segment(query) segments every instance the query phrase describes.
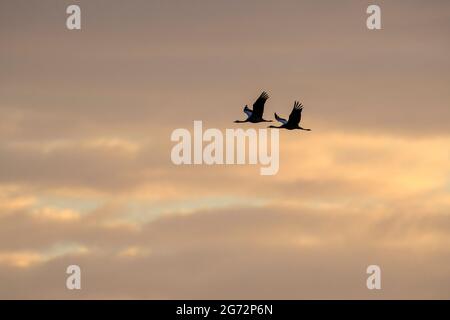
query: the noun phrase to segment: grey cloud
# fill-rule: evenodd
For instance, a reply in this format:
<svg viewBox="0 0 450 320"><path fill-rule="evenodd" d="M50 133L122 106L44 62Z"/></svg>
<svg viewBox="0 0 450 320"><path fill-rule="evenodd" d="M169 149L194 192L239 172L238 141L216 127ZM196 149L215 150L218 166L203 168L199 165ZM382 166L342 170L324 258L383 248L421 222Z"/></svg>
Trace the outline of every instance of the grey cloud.
<svg viewBox="0 0 450 320"><path fill-rule="evenodd" d="M271 209L260 211L227 209L219 211L198 213L186 216L166 216L146 225L138 237L121 237L121 245L139 245L150 249L149 256L119 257L111 251L101 250L91 255L70 255L56 258L46 263L25 269L9 269L2 265L1 280L9 286L2 286L1 296L8 298L106 298L182 298L186 299L207 298L251 298L255 299L284 298L290 299L303 298L446 298L449 291L442 280L448 278L448 271L445 267L449 258L448 246L442 245L438 251L431 251L426 248L408 248L383 247L376 244L384 237L370 233L370 225L362 221L362 217ZM83 271L83 290L77 294L64 290L65 266L73 263L79 264ZM365 267L373 263L381 265L383 272L383 291L376 293L365 289ZM298 244L286 240L313 234L323 242L313 246ZM347 237L343 243L335 242L332 238L339 235ZM393 219L412 219L408 217L398 216ZM422 263L417 263L417 255L420 255ZM423 276L425 264L428 276ZM361 230L355 229L356 224Z"/></svg>
<svg viewBox="0 0 450 320"><path fill-rule="evenodd" d="M2 28L15 36L6 38L7 50L2 51L5 71L1 79L1 114L21 113L17 134L30 137L41 134L49 136L85 134L87 128L90 132L133 131L141 133L155 122L167 127L191 124L195 118L228 125L240 114L242 105L250 103L262 89L270 90L272 96L267 111L288 112L294 99L302 99L309 110L305 119L319 130L348 130L374 132L381 130L397 134L448 134L449 113L447 106L450 99L447 88L450 66L447 58L450 48L446 40L449 23L444 14L449 4L436 1L424 8L420 2L400 1L383 3L384 29L378 33L369 33L364 27L364 5L348 1L338 5L331 1L311 2L287 1L282 5L265 2L216 2L212 5L201 0L194 5L139 1L128 7L114 1L81 2L86 12L86 27L80 34L66 34L57 13L65 8L58 2L5 3L6 11L19 20ZM36 9L44 18L31 19L26 7ZM420 24L413 33L405 20ZM121 28L111 27L110 21L120 21ZM248 23L255 20L267 22L263 24ZM113 12L120 4L121 10Z"/></svg>

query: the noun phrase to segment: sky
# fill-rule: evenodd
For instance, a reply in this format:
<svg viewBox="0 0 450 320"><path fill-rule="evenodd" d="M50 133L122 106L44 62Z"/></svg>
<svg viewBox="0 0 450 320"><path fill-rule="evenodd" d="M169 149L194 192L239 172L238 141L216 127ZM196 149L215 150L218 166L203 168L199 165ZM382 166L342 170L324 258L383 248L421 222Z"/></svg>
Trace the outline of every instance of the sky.
<svg viewBox="0 0 450 320"><path fill-rule="evenodd" d="M0 299L450 299L450 252L450 62L450 3L446 1L330 1L201 0L183 1L74 1L0 0ZM244 118L243 105L251 105L264 89L271 95L264 111L269 119L274 112L287 117L295 99L304 103L302 124L313 131L280 131L280 169L276 176L261 176L257 165L212 166L175 166L170 159L172 131L178 128L192 129L194 120L202 120L204 128L265 128L265 124L236 124L232 121ZM366 28L366 6L375 3L381 7L382 30L371 31ZM77 3L81 8L82 30L66 30L66 6ZM66 290L66 267L72 264L81 266L82 290ZM366 267L379 264L382 274L382 290L366 289Z"/></svg>

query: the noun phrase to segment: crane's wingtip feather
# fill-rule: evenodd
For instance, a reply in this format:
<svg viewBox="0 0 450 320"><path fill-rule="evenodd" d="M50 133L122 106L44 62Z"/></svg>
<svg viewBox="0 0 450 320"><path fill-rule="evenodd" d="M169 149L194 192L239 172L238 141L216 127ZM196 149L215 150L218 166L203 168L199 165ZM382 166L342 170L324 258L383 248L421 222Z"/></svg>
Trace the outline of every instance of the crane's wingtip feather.
<svg viewBox="0 0 450 320"><path fill-rule="evenodd" d="M269 97L268 93L265 91L263 91L260 96L260 98L267 100Z"/></svg>

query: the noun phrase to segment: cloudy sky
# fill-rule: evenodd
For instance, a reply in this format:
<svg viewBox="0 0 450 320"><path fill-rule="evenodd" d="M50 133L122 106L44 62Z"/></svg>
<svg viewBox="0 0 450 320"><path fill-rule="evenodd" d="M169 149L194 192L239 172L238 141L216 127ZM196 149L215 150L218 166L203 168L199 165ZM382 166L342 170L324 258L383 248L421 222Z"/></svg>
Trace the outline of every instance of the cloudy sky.
<svg viewBox="0 0 450 320"><path fill-rule="evenodd" d="M76 299L81 298L191 299L203 298L308 299L450 298L450 59L450 1L266 1L262 0L116 1L0 0L0 298ZM271 94L266 106L269 119L274 111L287 116L297 98L305 104L303 122L312 132L280 132L280 170L276 176L260 176L258 166L174 166L170 160L170 133L178 127L191 129L194 120L202 120L204 128L239 128L232 120L243 118L242 107L253 102L263 89ZM68 31L65 26L67 5L78 3L82 11L82 31ZM382 8L382 31L369 31L366 27L366 7L375 2ZM66 290L66 266L77 263L82 269L82 291ZM373 263L382 269L382 291L366 289L366 268Z"/></svg>

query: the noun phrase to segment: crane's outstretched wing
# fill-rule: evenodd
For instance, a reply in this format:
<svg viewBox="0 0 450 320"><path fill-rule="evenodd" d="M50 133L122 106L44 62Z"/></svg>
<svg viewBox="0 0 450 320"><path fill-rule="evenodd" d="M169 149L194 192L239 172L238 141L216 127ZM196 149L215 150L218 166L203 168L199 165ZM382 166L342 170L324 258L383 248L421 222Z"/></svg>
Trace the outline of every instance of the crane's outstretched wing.
<svg viewBox="0 0 450 320"><path fill-rule="evenodd" d="M258 98L253 105L253 113L252 115L257 118L262 118L264 110L264 106L266 101L269 97L269 96L264 90Z"/></svg>
<svg viewBox="0 0 450 320"><path fill-rule="evenodd" d="M292 125L297 125L300 123L301 119L301 114L303 109L303 105L297 101L295 101L294 104L293 110L292 110L288 120L288 123Z"/></svg>
<svg viewBox="0 0 450 320"><path fill-rule="evenodd" d="M286 119L279 117L275 112L274 115L276 120L284 125L285 124L288 122Z"/></svg>
<svg viewBox="0 0 450 320"><path fill-rule="evenodd" d="M252 115L253 111L246 106L245 106L243 110L243 112L248 116L246 117L250 117Z"/></svg>

